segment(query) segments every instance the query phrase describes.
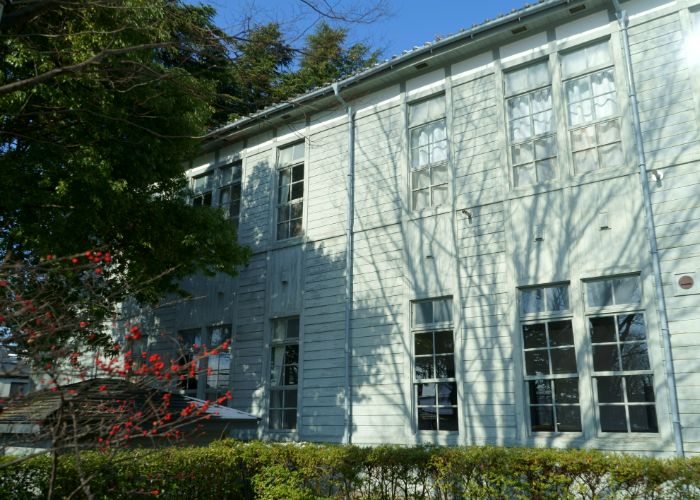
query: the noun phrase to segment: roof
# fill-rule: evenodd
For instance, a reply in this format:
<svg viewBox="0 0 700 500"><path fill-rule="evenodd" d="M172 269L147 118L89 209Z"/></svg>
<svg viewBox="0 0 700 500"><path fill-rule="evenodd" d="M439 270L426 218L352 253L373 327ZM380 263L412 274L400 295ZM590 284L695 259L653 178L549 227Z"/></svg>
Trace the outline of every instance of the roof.
<svg viewBox="0 0 700 500"><path fill-rule="evenodd" d="M0 414L0 433L24 433L37 432L44 423L52 418L62 405L62 398L68 403L79 403L79 411L84 412L83 419L102 419L109 420L114 418L114 405L124 401L133 401L135 411L154 401L162 402L164 394L170 394L168 409L173 415L179 415L182 410L194 403L198 409L206 403L198 399L152 387L147 388L123 379L96 378L64 386L61 391L43 390L31 393L3 408ZM258 418L250 414L218 404L209 404L204 413L211 416L211 421L221 421L256 422Z"/></svg>
<svg viewBox="0 0 700 500"><path fill-rule="evenodd" d="M416 46L390 58L377 63L371 67L319 88L312 89L285 102L277 103L210 132L203 138L206 144L235 131L256 125L274 115L284 114L324 97L333 96L335 88L341 90L375 78L381 74L401 66L410 65L421 58L430 57L457 44L466 44L489 32L501 30L512 24L524 25L525 21L561 6L569 6L571 14L584 11L572 7L582 4L601 4L605 2L594 0L539 0L534 3L527 3L521 8L474 25L468 29L463 29L457 33L437 38L420 46Z"/></svg>

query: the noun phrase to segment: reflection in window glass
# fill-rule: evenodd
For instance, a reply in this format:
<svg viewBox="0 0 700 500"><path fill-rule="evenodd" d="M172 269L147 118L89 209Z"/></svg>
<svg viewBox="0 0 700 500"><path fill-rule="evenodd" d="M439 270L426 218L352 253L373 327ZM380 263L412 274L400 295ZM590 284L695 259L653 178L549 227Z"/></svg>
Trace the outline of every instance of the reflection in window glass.
<svg viewBox="0 0 700 500"><path fill-rule="evenodd" d="M589 281L585 283L587 302L587 307L603 307L615 305L640 304L642 296L641 284L639 276L624 276L626 277L611 278Z"/></svg>
<svg viewBox="0 0 700 500"><path fill-rule="evenodd" d="M271 350L270 369L269 428L275 430L290 430L296 428L297 418L297 395L299 360L299 317L294 317L273 320L272 329L273 334Z"/></svg>
<svg viewBox="0 0 700 500"><path fill-rule="evenodd" d="M563 312L569 310L569 289L568 285L554 285L556 286L538 287L529 287L520 289L520 301L521 315L546 312Z"/></svg>
<svg viewBox="0 0 700 500"><path fill-rule="evenodd" d="M301 235L302 231L304 184L304 143L300 143L280 150L278 162L277 203L277 229L276 233L277 241Z"/></svg>

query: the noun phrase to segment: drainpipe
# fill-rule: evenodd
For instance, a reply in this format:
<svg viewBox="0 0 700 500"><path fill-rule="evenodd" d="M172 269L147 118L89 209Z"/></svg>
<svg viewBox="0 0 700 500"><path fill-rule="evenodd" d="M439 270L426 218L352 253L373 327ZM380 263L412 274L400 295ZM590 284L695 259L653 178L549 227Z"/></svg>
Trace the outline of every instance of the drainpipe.
<svg viewBox="0 0 700 500"><path fill-rule="evenodd" d="M666 379L669 394L675 446L677 456L684 457L684 451L673 360L666 304L663 289L659 255L651 201L649 182L635 86L629 42L628 29L629 19L626 11L622 10L618 0L612 0L620 28L626 67L629 89L629 95L632 113L640 177L646 220L647 235L649 240L655 285L655 292L660 323L664 354L664 360Z"/></svg>
<svg viewBox="0 0 700 500"><path fill-rule="evenodd" d="M347 246L346 251L346 275L345 298L345 326L344 344L345 366L345 393L344 402L345 426L343 440L344 444L351 444L352 440L351 365L351 330L353 287L353 235L354 213L354 169L355 165L354 154L354 140L355 130L354 109L342 97L339 92L338 83L334 83L332 87L336 98L346 110L348 123L348 161L347 184L348 193L347 202L346 235Z"/></svg>

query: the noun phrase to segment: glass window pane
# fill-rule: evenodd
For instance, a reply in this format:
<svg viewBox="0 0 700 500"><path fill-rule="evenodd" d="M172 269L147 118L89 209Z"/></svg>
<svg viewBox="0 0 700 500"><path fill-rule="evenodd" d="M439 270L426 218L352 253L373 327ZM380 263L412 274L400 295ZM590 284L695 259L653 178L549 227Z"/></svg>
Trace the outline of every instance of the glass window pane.
<svg viewBox="0 0 700 500"><path fill-rule="evenodd" d="M415 360L415 376L417 380L426 379L431 379L436 378L434 373L433 360L433 356L421 357L417 356Z"/></svg>
<svg viewBox="0 0 700 500"><path fill-rule="evenodd" d="M273 410L271 409L269 413L270 417L270 429L277 430L284 428L283 423L283 410Z"/></svg>
<svg viewBox="0 0 700 500"><path fill-rule="evenodd" d="M648 350L646 342L636 342L632 343L624 343L620 345L621 356L622 360L622 370L649 370L650 366L648 354Z"/></svg>
<svg viewBox="0 0 700 500"><path fill-rule="evenodd" d="M439 430L444 431L458 431L458 409L455 407L444 407L438 408Z"/></svg>
<svg viewBox="0 0 700 500"><path fill-rule="evenodd" d="M546 85L550 82L549 74L549 70L547 61L543 61L532 65L527 68L528 82L529 88L534 88Z"/></svg>
<svg viewBox="0 0 700 500"><path fill-rule="evenodd" d="M554 423L553 406L530 406L531 431L536 432L555 432Z"/></svg>
<svg viewBox="0 0 700 500"><path fill-rule="evenodd" d="M558 177L557 168L557 161L555 157L550 159L542 160L536 162L537 176L539 181L543 182L555 179Z"/></svg>
<svg viewBox="0 0 700 500"><path fill-rule="evenodd" d="M290 218L289 214L290 210L290 209L289 205L284 205L280 207L278 207L278 212L277 216L279 222L283 222L289 220Z"/></svg>
<svg viewBox="0 0 700 500"><path fill-rule="evenodd" d="M596 144L596 132L594 126L585 127L570 131L572 143L572 149L576 151L593 148Z"/></svg>
<svg viewBox="0 0 700 500"><path fill-rule="evenodd" d="M413 191L413 209L418 210L426 208L430 206L430 189L420 189L422 190Z"/></svg>
<svg viewBox="0 0 700 500"><path fill-rule="evenodd" d="M581 173L585 172L592 171L598 168L598 163L597 154L595 149L583 150L585 151L576 152L573 154L573 158L575 169L577 173Z"/></svg>
<svg viewBox="0 0 700 500"><path fill-rule="evenodd" d="M454 352L453 335L452 331L442 331L435 333L435 352L438 354L447 354L445 353L453 354Z"/></svg>
<svg viewBox="0 0 700 500"><path fill-rule="evenodd" d="M540 312L544 311L545 304L544 300L544 292L543 288L526 288L521 290L520 296L521 298L521 313L524 314Z"/></svg>
<svg viewBox="0 0 700 500"><path fill-rule="evenodd" d="M285 408L297 408L297 402L298 394L297 390L293 389L285 389L284 392L284 402Z"/></svg>
<svg viewBox="0 0 700 500"><path fill-rule="evenodd" d="M553 113L549 110L544 112L535 114L533 116L533 131L534 135L539 135L551 133L554 131Z"/></svg>
<svg viewBox="0 0 700 500"><path fill-rule="evenodd" d="M597 139L599 144L607 144L621 141L620 129L619 120L608 120L610 121L603 122L596 125Z"/></svg>
<svg viewBox="0 0 700 500"><path fill-rule="evenodd" d="M620 371L620 365L617 345L593 345L593 362L595 371Z"/></svg>
<svg viewBox="0 0 700 500"><path fill-rule="evenodd" d="M551 381L547 380L534 380L528 382L530 402L530 404L550 404L553 402L552 397Z"/></svg>
<svg viewBox="0 0 700 500"><path fill-rule="evenodd" d="M292 409L290 410L284 410L284 420L283 424L285 429L296 429L296 409Z"/></svg>
<svg viewBox="0 0 700 500"><path fill-rule="evenodd" d="M452 322L452 298L445 298L443 299L437 299L433 301L433 306L434 322ZM450 333L450 339L451 337L451 331Z"/></svg>
<svg viewBox="0 0 700 500"><path fill-rule="evenodd" d="M606 64L612 64L611 56L607 40L585 48L587 58L587 65L590 67L598 66Z"/></svg>
<svg viewBox="0 0 700 500"><path fill-rule="evenodd" d="M617 278L612 281L614 290L615 304L637 304L641 303L641 284L638 276L630 276L628 277Z"/></svg>
<svg viewBox="0 0 700 500"><path fill-rule="evenodd" d="M536 182L536 178L534 165L530 165L526 166L514 167L514 184L517 186L535 184Z"/></svg>
<svg viewBox="0 0 700 500"><path fill-rule="evenodd" d="M433 306L432 301L421 301L413 303L413 312L414 316L413 319L414 325L433 323Z"/></svg>
<svg viewBox="0 0 700 500"><path fill-rule="evenodd" d="M436 405L436 390L437 384L433 383L427 383L425 384L416 384L417 392L417 402L419 406Z"/></svg>
<svg viewBox="0 0 700 500"><path fill-rule="evenodd" d="M505 73L505 91L506 95L511 95L522 92L528 89L528 79L527 68L517 70Z"/></svg>
<svg viewBox="0 0 700 500"><path fill-rule="evenodd" d="M452 382L448 382L446 383L438 383L438 392L437 396L439 405L457 405L457 398L456 383Z"/></svg>
<svg viewBox="0 0 700 500"><path fill-rule="evenodd" d="M290 218L293 219L297 219L302 217L303 215L303 203L298 203L298 202L290 205Z"/></svg>
<svg viewBox="0 0 700 500"><path fill-rule="evenodd" d="M621 143L617 143L608 145L599 147L600 163L602 168L621 166L624 162Z"/></svg>
<svg viewBox="0 0 700 500"><path fill-rule="evenodd" d="M530 94L531 102L532 113L541 113L552 109L552 105L551 88L548 88L543 89L539 90Z"/></svg>
<svg viewBox="0 0 700 500"><path fill-rule="evenodd" d="M435 166L431 168L432 181L431 184L434 185L438 185L447 183L448 179L448 174L447 165L438 165L440 166Z"/></svg>
<svg viewBox="0 0 700 500"><path fill-rule="evenodd" d="M654 433L658 432L658 427L655 407L652 405L636 405L632 406L629 406L629 411L631 432L650 432Z"/></svg>
<svg viewBox="0 0 700 500"><path fill-rule="evenodd" d="M634 375L625 377L626 390L627 394L627 400L630 402L654 402L655 398L652 375Z"/></svg>
<svg viewBox="0 0 700 500"><path fill-rule="evenodd" d="M594 97L594 111L595 119L600 119L609 117L617 114L617 105L616 101L615 94L603 94L605 95Z"/></svg>
<svg viewBox="0 0 700 500"><path fill-rule="evenodd" d="M625 410L625 406L606 406L599 406L601 428L602 432L627 432L627 423Z"/></svg>
<svg viewBox="0 0 700 500"><path fill-rule="evenodd" d="M584 76L584 77L569 81L565 83L565 88L566 98L569 104L571 104L592 99L593 95L591 89L590 81L588 76Z"/></svg>
<svg viewBox="0 0 700 500"><path fill-rule="evenodd" d="M450 355L443 355L435 357L435 378L454 378L455 376L454 357L451 353Z"/></svg>
<svg viewBox="0 0 700 500"><path fill-rule="evenodd" d="M291 366L284 366L284 385L297 385L298 381L298 368L295 364Z"/></svg>
<svg viewBox="0 0 700 500"><path fill-rule="evenodd" d="M534 157L534 146L532 142L527 142L521 144L512 146L511 150L511 154L512 160L513 165L517 165L533 161Z"/></svg>
<svg viewBox="0 0 700 500"><path fill-rule="evenodd" d="M437 417L436 412L437 410L435 406L429 407L418 407L418 430L437 430Z"/></svg>
<svg viewBox="0 0 700 500"><path fill-rule="evenodd" d="M612 316L607 317L589 318L589 322L591 334L591 339L593 343L616 342L615 329L615 318Z"/></svg>
<svg viewBox="0 0 700 500"><path fill-rule="evenodd" d="M586 283L587 301L588 306L593 307L599 307L613 305L612 294L612 282L609 280L600 280Z"/></svg>
<svg viewBox="0 0 700 500"><path fill-rule="evenodd" d="M552 373L557 374L576 373L577 369L575 352L575 348L565 348L561 349L554 349L550 350L552 366Z"/></svg>
<svg viewBox="0 0 700 500"><path fill-rule="evenodd" d="M514 142L519 142L525 140L533 136L533 130L531 121L530 117L525 117L527 118L522 118L511 121L511 140Z"/></svg>
<svg viewBox="0 0 700 500"><path fill-rule="evenodd" d="M424 169L412 171L412 186L414 190L422 188L426 188L430 186L430 168L424 168Z"/></svg>
<svg viewBox="0 0 700 500"><path fill-rule="evenodd" d="M549 137L542 138L535 141L535 159L539 160L549 158L556 156L557 152L556 147L556 140L555 136L547 136Z"/></svg>
<svg viewBox="0 0 700 500"><path fill-rule="evenodd" d="M296 364L298 361L298 345L287 345L285 349L285 355L284 364Z"/></svg>
<svg viewBox="0 0 700 500"><path fill-rule="evenodd" d="M546 295L547 309L550 311L564 311L569 309L569 304L568 285L558 286L548 287L545 289Z"/></svg>
<svg viewBox="0 0 700 500"><path fill-rule="evenodd" d="M607 377L597 377L596 380L598 396L598 403L611 403L624 402L624 398L622 384L622 377L616 376L611 376Z"/></svg>
<svg viewBox="0 0 700 500"><path fill-rule="evenodd" d="M273 340L279 341L284 340L285 336L285 326L286 326L284 321L276 320L273 324Z"/></svg>
<svg viewBox="0 0 700 500"><path fill-rule="evenodd" d="M302 164L294 167L292 173L292 181L295 182L302 181L304 178L304 165Z"/></svg>
<svg viewBox="0 0 700 500"><path fill-rule="evenodd" d="M424 355L433 354L433 334L430 332L426 333L416 333L414 338L415 346L415 355Z"/></svg>
<svg viewBox="0 0 700 500"><path fill-rule="evenodd" d="M572 324L568 321L549 322L549 340L550 346L566 346L574 344Z"/></svg>
<svg viewBox="0 0 700 500"><path fill-rule="evenodd" d="M509 120L512 120L529 116L530 112L530 100L529 95L525 95L512 98L507 101L507 111Z"/></svg>
<svg viewBox="0 0 700 500"><path fill-rule="evenodd" d="M442 162L447 160L447 142L444 140L442 140L433 144L431 150L431 155L430 162L433 163Z"/></svg>
<svg viewBox="0 0 700 500"><path fill-rule="evenodd" d="M526 373L529 375L548 375L550 374L547 350L539 350L535 351L529 351L525 352Z"/></svg>
<svg viewBox="0 0 700 500"><path fill-rule="evenodd" d="M523 325L523 331L524 345L526 349L533 348L547 347L546 339L545 326L544 324L533 324L529 325Z"/></svg>
<svg viewBox="0 0 700 500"><path fill-rule="evenodd" d="M296 219L291 221L290 226L290 237L302 235L302 223L300 219Z"/></svg>
<svg viewBox="0 0 700 500"><path fill-rule="evenodd" d="M580 406L556 406L557 426L557 431L562 432L582 432L581 423Z"/></svg>
<svg viewBox="0 0 700 500"><path fill-rule="evenodd" d="M566 78L574 74L585 71L587 67L585 50L579 50L562 55L562 76Z"/></svg>
<svg viewBox="0 0 700 500"><path fill-rule="evenodd" d="M619 338L621 342L637 340L646 340L646 332L643 314L632 314L630 315L621 315L617 317L618 324Z"/></svg>
<svg viewBox="0 0 700 500"><path fill-rule="evenodd" d="M293 200L298 199L303 197L303 182L297 182L299 183L294 183L292 186L291 199Z"/></svg>
<svg viewBox="0 0 700 500"><path fill-rule="evenodd" d="M439 206L447 204L448 196L448 189L447 184L443 184L445 185L437 186L433 187L432 192L432 206Z"/></svg>
<svg viewBox="0 0 700 500"><path fill-rule="evenodd" d="M289 237L289 222L285 222L277 225L277 238L278 240L285 239Z"/></svg>
<svg viewBox="0 0 700 500"><path fill-rule="evenodd" d="M573 103L568 106L569 124L573 127L588 123L594 120L593 109L593 104L591 100L585 100L577 103Z"/></svg>
<svg viewBox="0 0 700 500"><path fill-rule="evenodd" d="M554 380L554 386L556 402L559 404L578 404L579 400L579 388L578 386L579 378L568 378L566 379L558 379Z"/></svg>
<svg viewBox="0 0 700 500"><path fill-rule="evenodd" d="M283 408L283 390L273 389L270 393L270 408Z"/></svg>
<svg viewBox="0 0 700 500"><path fill-rule="evenodd" d="M610 94L614 97L615 89L615 83L612 69L608 69L593 74L591 77L591 84L594 97L595 96L601 96L605 94Z"/></svg>

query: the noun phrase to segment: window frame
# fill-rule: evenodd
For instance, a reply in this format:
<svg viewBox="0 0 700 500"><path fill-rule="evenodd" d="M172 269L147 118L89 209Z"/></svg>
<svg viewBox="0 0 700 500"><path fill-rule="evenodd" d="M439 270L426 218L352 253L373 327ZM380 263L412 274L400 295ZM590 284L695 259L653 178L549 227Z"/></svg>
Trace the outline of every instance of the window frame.
<svg viewBox="0 0 700 500"><path fill-rule="evenodd" d="M190 181L190 185L192 192L191 204L196 207L201 206L205 206L212 207L214 202L214 194L217 189L217 172L212 169L208 169L208 170L199 174L192 176ZM209 180L203 189L198 190L196 186L199 179L203 179L208 178ZM205 203L208 194L209 204ZM199 199L201 202L197 203Z"/></svg>
<svg viewBox="0 0 700 500"><path fill-rule="evenodd" d="M289 316L275 317L270 322L271 331L268 358L267 384L268 388L267 401L267 417L266 422L267 430L272 433L298 433L300 423L299 419L300 415L301 387L300 381L301 375L301 318L298 314ZM285 377L285 367L290 366L296 366L296 384L285 384L273 385L273 370L275 366L274 353L276 348L284 348L281 369L282 382L286 382ZM297 358L296 363L287 364L285 359L287 346L297 346ZM294 427L284 427L284 413L294 410ZM284 339L275 339L275 329L277 322L285 322ZM289 320L297 320L297 337L287 337ZM273 410L281 412L281 421L282 427L276 428L272 425L273 418L272 414ZM276 389L282 392L282 406L273 406L273 393ZM286 405L287 392L296 391L295 406Z"/></svg>
<svg viewBox="0 0 700 500"><path fill-rule="evenodd" d="M441 296L424 299L418 299L410 302L410 317L409 322L410 326L411 354L411 391L413 403L413 423L416 433L431 433L448 436L458 436L461 431L461 415L458 385L459 381L456 350L457 346L456 331L454 327L453 306L453 296ZM436 334L448 331L452 334L452 364L454 372L452 377L437 377L437 368L436 357L448 357L447 353L437 352ZM445 311L449 311L450 320L419 323L414 322L414 312L416 304L441 301L446 301ZM434 408L436 412L435 429L421 429L419 421L419 408ZM454 408L456 429L440 429L439 411L443 408ZM418 391L419 385L433 384L435 388L434 405L420 405ZM439 395L440 384L453 384L455 404L440 404ZM434 377L422 378L417 377L418 358L429 358L433 359L431 364ZM431 350L429 354L416 354L416 335L431 334Z"/></svg>
<svg viewBox="0 0 700 500"><path fill-rule="evenodd" d="M224 216L231 221L237 232L240 225L240 221L243 193L243 163L242 159L235 159L217 168L218 178L218 182L216 188L217 197L216 195L217 207L224 209ZM228 168L232 168L232 174L230 179L226 180L223 177L223 171ZM222 204L222 195L227 191L229 195L229 201ZM234 215L231 211L233 204L238 203L238 213ZM236 186L238 186L238 198L234 198L233 194ZM238 174L234 173L238 170Z"/></svg>
<svg viewBox="0 0 700 500"><path fill-rule="evenodd" d="M306 205L305 200L307 196L306 189L308 175L307 168L308 164L307 159L308 145L306 140L301 140L278 146L276 150L275 173L274 183L273 202L274 209L273 218L273 234L272 241L277 242L281 242L296 241L304 236L305 224L305 217ZM292 162L282 165L281 160L282 152L286 150L291 150L300 145L304 145L304 152L302 158L296 161L292 158ZM289 170L289 199L285 202L280 202L280 194L282 186L280 179L282 172ZM298 184L301 183L301 198L291 198L294 184ZM279 227L281 223L287 223L286 237L279 238ZM292 205L301 205L300 213L298 217L291 217ZM301 166L303 174L301 181L294 180L294 171ZM291 228L292 221L299 221L299 234L292 234ZM287 208L289 217L280 223L280 209Z"/></svg>
<svg viewBox="0 0 700 500"><path fill-rule="evenodd" d="M451 203L450 195L452 191L451 182L452 178L450 164L450 133L448 129L448 102L445 90L412 100L406 103L406 118L408 162L408 194L411 213L448 207ZM410 118L413 107L438 99L442 99L443 111L440 117L429 119L420 123L412 124ZM420 130L434 125L441 121L443 125L444 138L439 141L430 142L426 145L413 147L412 142L413 133ZM444 141L445 149L445 158L436 162L430 161L417 167L413 167L414 152L426 147L430 148L428 155L432 155L434 145ZM429 203L421 208L416 208L416 201L413 194L426 189L428 193ZM445 191L444 200L439 204L433 203L433 191L444 186ZM417 181L415 174L427 171L428 181L426 186L416 187ZM444 178L442 182L433 183L433 169L444 168Z"/></svg>

